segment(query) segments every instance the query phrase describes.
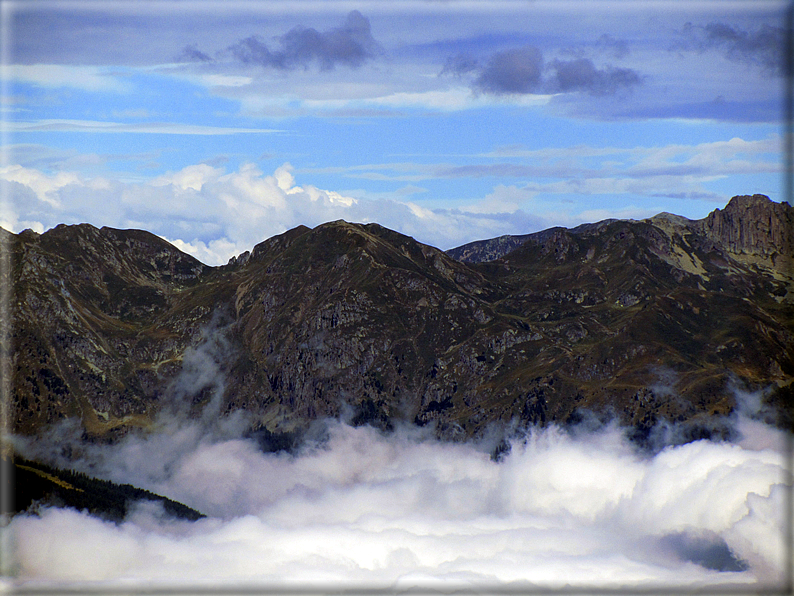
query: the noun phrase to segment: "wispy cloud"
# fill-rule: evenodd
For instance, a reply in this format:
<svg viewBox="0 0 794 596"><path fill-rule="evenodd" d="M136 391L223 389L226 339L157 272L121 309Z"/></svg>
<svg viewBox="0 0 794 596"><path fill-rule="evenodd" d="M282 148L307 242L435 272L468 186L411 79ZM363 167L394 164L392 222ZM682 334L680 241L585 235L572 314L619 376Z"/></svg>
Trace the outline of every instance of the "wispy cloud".
<svg viewBox="0 0 794 596"><path fill-rule="evenodd" d="M133 86L111 68L96 66L67 65L55 64L34 64L32 65L5 65L3 76L15 81L27 83L46 88L71 88L94 92L104 92L127 93L132 91Z"/></svg>
<svg viewBox="0 0 794 596"><path fill-rule="evenodd" d="M54 132L125 133L192 135L206 135L263 134L283 133L285 130L273 129L245 128L207 126L196 124L158 122L121 123L117 122L81 120L65 120L54 119L30 122L16 121L4 123L5 128L10 132Z"/></svg>
<svg viewBox="0 0 794 596"><path fill-rule="evenodd" d="M347 168L327 168L307 171L343 173L352 178L363 178L376 180L419 181L437 178L481 178L485 177L551 179L565 179L564 186L581 185L598 180L621 180L628 184L633 180L657 178L647 183L649 188L666 176L665 185L675 182L684 185L739 173L772 173L784 171L779 158L784 149L782 138L775 136L761 140L747 141L741 138L690 145L672 144L667 146L622 148L579 145L570 147L530 150L520 146L498 148L489 153L459 158L500 160L465 164L441 163L430 164L405 162L358 165Z"/></svg>

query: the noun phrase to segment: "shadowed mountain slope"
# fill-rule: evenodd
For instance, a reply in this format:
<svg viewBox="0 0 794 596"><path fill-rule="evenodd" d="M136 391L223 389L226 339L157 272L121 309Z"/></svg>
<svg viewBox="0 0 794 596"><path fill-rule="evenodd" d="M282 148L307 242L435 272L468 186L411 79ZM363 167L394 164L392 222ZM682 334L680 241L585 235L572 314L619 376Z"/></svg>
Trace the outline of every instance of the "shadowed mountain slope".
<svg viewBox="0 0 794 596"><path fill-rule="evenodd" d="M14 431L29 434L64 417L79 417L88 435L110 437L131 427L148 425L157 412L170 407L192 416L247 411L254 431L291 434L318 418L335 415L387 429L397 420L436 425L438 435L456 439L481 434L489 424L520 425L577 420L583 410L607 413L643 429L662 419L705 425L714 414L728 414L736 405L731 385L771 389L766 399L785 414L794 367L791 208L759 196L734 198L727 207L695 222L665 213L644 221L605 221L568 230L557 228L523 237L505 250L475 243L446 253L380 226L332 222L313 229L300 227L265 241L221 267L206 267L150 233L64 225L44 233L4 234L13 258L13 397L10 410Z"/></svg>

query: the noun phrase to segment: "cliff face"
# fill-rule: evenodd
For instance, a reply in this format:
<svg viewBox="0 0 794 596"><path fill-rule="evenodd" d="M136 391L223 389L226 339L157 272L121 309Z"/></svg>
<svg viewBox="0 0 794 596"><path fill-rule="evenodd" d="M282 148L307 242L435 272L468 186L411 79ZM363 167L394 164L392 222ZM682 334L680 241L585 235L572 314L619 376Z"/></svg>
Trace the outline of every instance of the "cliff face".
<svg viewBox="0 0 794 596"><path fill-rule="evenodd" d="M787 385L794 376L794 314L791 270L784 266L791 254L791 208L754 197L737 197L724 209L696 222L665 214L645 221L606 221L569 230L558 228L534 234L499 260L468 264L381 226L332 222L313 229L301 227L265 241L224 267L207 267L149 233L62 225L40 236L29 232L7 236L13 258L13 395L10 412L15 432L32 433L64 417L79 417L88 434L104 436L147 424L159 409L176 406L195 415L211 406L214 416L242 409L250 414L253 426L272 432L297 430L318 417L345 415L353 422L388 427L397 420L435 425L440 436L475 436L492 423L526 424L573 420L582 409L609 412L642 429L661 418L696 421L734 408L729 379L755 386Z"/></svg>
<svg viewBox="0 0 794 596"><path fill-rule="evenodd" d="M699 226L703 233L730 254L756 256L768 266L784 272L792 272L792 258L794 251L794 214L788 203L773 203L765 195L735 196L723 210L716 209L704 219L697 222L692 227Z"/></svg>

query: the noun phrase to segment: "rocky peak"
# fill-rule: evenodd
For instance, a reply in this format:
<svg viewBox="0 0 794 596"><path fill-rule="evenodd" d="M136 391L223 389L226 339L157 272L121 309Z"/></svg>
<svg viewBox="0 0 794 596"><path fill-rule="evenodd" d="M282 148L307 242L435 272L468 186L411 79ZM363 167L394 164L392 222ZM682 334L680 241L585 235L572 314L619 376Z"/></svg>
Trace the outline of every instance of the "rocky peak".
<svg viewBox="0 0 794 596"><path fill-rule="evenodd" d="M751 196L734 196L724 210L716 209L705 218L698 222L703 233L730 253L753 255L768 258L776 265L780 265L779 261L790 261L794 252L794 214L791 207L787 202L777 203L772 201L765 195L756 194Z"/></svg>

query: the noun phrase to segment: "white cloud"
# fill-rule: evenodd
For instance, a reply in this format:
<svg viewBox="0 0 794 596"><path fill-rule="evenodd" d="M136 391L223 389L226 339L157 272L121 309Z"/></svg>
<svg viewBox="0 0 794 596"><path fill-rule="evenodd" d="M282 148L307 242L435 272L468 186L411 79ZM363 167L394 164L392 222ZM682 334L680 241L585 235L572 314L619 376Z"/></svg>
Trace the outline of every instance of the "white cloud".
<svg viewBox="0 0 794 596"><path fill-rule="evenodd" d="M783 172L783 138L775 135L765 139L749 141L738 138L692 145L640 146L629 148L578 146L533 150L518 146L498 148L491 152L470 157L490 160L486 162L458 165L446 163L416 163L406 162L363 164L345 168L306 169L306 172L332 173L358 179L415 182L436 179L476 179L490 177L505 179L530 179L528 183L514 193L524 192L527 196L568 194L589 195L606 195L631 194L649 197L667 196L719 202L725 201L725 197L706 188L708 183L730 177ZM496 201L498 196L505 197L507 186L499 185L481 206L473 205L463 208L469 211L486 207L489 200ZM521 204L519 197L515 196L516 204Z"/></svg>
<svg viewBox="0 0 794 596"><path fill-rule="evenodd" d="M607 219L644 219L652 217L658 213L659 209L654 209L642 208L630 205L619 209L598 209L584 210L576 215L576 223L585 223L601 221Z"/></svg>
<svg viewBox="0 0 794 596"><path fill-rule="evenodd" d="M152 180L150 184L154 186L161 186L172 185L181 190L189 190L200 191L206 182L217 180L223 171L205 164L199 164L197 165L189 166L175 173L168 173Z"/></svg>
<svg viewBox="0 0 794 596"><path fill-rule="evenodd" d="M450 202L455 208L436 208L433 203L413 200L411 195L424 189L412 186L379 195L361 191L344 193L299 183L289 162L269 174L249 162L232 171L206 164L190 165L142 183L102 177L91 178L64 169L52 175L36 168L13 165L0 169L0 179L6 181L11 206L6 206L2 220L16 230L25 221L47 228L62 223L86 222L114 227L142 227L170 240L208 264L220 264L265 239L302 224L312 227L336 219L365 223L376 222L446 250L474 240L509 234L525 234L556 225L568 226L609 218L643 219L664 210L659 196L722 204L727 198L709 189L708 182L730 175L732 168L749 173L780 171L781 165L772 161L781 149L779 136L757 141L734 139L701 144L623 149L579 146L537 152L517 147L498 149L492 156L520 161L464 165L399 162L300 171L300 175L324 173L389 181L411 181L444 178L524 178L532 181L499 185L479 200ZM571 197L621 196L630 195L632 200L598 207L561 203Z"/></svg>
<svg viewBox="0 0 794 596"><path fill-rule="evenodd" d="M307 445L296 455L261 453L254 442L201 430L196 423L182 423L157 435L128 437L115 446L85 446L86 466L117 481L133 482L180 500L211 515L194 523L164 519L155 507L143 506L118 527L74 511L47 508L38 516L15 517L8 529L17 547L14 558L20 580L51 587L65 581L142 582L243 582L248 586L303 585L320 582L335 588L364 586L442 588L511 586L561 588L567 584L593 588L756 589L781 585L785 571L785 512L783 508L785 457L780 451L704 441L668 447L652 457L635 451L616 428L572 435L554 427L533 432L525 443L517 441L503 463L491 462L486 448L473 444L438 443L416 428L403 428L388 436L368 427L354 428L329 421L327 444Z"/></svg>
<svg viewBox="0 0 794 596"><path fill-rule="evenodd" d="M786 457L789 434L738 414L723 421L737 430L736 442L699 441L662 447L650 454L629 443L620 427L535 428L511 441L511 449L498 463L489 456L499 432L489 440L456 443L436 441L431 429L401 424L389 435L368 426L354 428L336 420L317 421L295 453L265 453L254 440L240 437L249 424L245 412L219 417L224 380L220 365L230 350L219 318L202 333L204 341L185 354L184 365L149 432L132 432L114 444L85 443L78 421L65 421L38 437L13 437L15 447L22 455L122 483L129 483L183 502L209 516L194 523L167 518L159 506L142 503L118 526L72 510L53 508L14 517L3 531L5 543L15 545L7 562L16 572L16 586L76 587L65 582L95 582L93 588L176 585L265 587L321 585L333 591L362 587L485 590L489 588L635 588L661 590L772 590L782 587L787 567L785 495L792 487ZM211 401L200 416L189 416L184 397L209 387ZM740 412L757 412L748 397L736 394Z"/></svg>
<svg viewBox="0 0 794 596"><path fill-rule="evenodd" d="M224 75L220 74L209 74L205 75L201 75L200 79L205 85L213 87L215 86L222 87L239 87L249 85L253 80L253 78L248 76Z"/></svg>
<svg viewBox="0 0 794 596"><path fill-rule="evenodd" d="M54 207L59 207L59 200L57 196L57 191L70 184L85 185L76 173L62 172L49 176L37 170L16 165L0 167L0 179L11 182L16 182L31 189L40 200Z"/></svg>
<svg viewBox="0 0 794 596"><path fill-rule="evenodd" d="M463 207L461 210L470 213L513 213L519 209L521 205L532 199L535 195L535 193L513 186L498 185L493 192L488 194L483 200L477 203Z"/></svg>
<svg viewBox="0 0 794 596"><path fill-rule="evenodd" d="M186 242L180 239L175 239L164 237L162 238L175 246L182 251L196 258L200 261L207 264L222 264L232 256L240 254L246 250L250 250L251 246L247 243L235 243L225 238L209 241L208 243L198 240L191 242Z"/></svg>
<svg viewBox="0 0 794 596"><path fill-rule="evenodd" d="M469 212L433 209L400 199L360 199L310 185L298 186L289 163L279 166L271 176L249 162L230 172L204 164L193 165L157 177L146 183L129 183L103 178L84 179L72 173L45 174L38 170L13 165L0 171L0 178L18 185L8 191L15 215L3 217L13 231L19 231L22 221L39 221L46 229L61 223L92 223L98 226L121 227L142 227L167 239L183 250L210 264L221 264L265 239L302 224L313 227L322 223L339 219L355 222L376 222L442 248L449 248L475 239L510 233L524 233L541 228L542 220L514 210L508 218L502 204L493 203L494 212L489 214L483 204Z"/></svg>
<svg viewBox="0 0 794 596"><path fill-rule="evenodd" d="M276 102L283 111L297 110L311 113L336 112L352 113L356 110L375 115L381 110L391 111L409 109L448 112L491 107L508 103L525 107L543 106L551 100L553 96L543 95L530 95L519 97L497 97L475 93L468 87L457 87L430 89L411 91L394 91L384 94L384 86L363 86L366 96L359 95L347 98L305 99L297 102L294 97L286 95ZM261 113L276 106L269 104L255 98L245 99L249 111Z"/></svg>

